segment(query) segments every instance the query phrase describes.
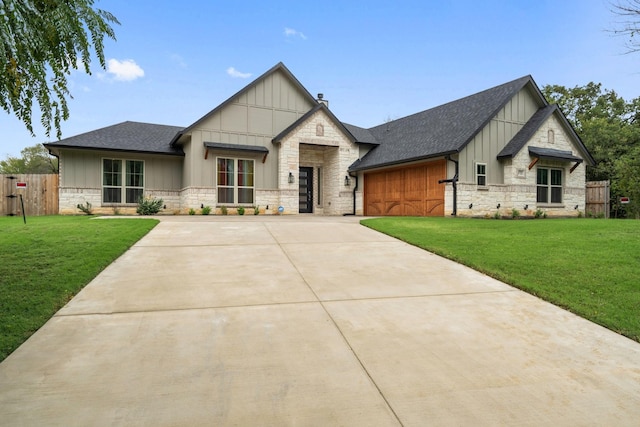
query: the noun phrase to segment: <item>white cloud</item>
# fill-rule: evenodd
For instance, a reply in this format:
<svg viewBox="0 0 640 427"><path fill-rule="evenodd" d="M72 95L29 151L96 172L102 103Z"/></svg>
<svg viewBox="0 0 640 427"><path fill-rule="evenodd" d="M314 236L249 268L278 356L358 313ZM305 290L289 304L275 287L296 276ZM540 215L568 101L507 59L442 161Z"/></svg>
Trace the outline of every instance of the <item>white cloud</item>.
<svg viewBox="0 0 640 427"><path fill-rule="evenodd" d="M233 67L229 67L227 70L227 74L232 77L237 78L248 78L252 76L252 73L243 73L237 70Z"/></svg>
<svg viewBox="0 0 640 427"><path fill-rule="evenodd" d="M115 80L122 81L132 81L136 79L144 76L144 70L140 66L136 64L134 60L128 59L122 61L115 59L109 59L107 63L107 73L112 74Z"/></svg>
<svg viewBox="0 0 640 427"><path fill-rule="evenodd" d="M285 26L284 33L286 37L299 37L303 39L304 40L308 39L307 38L303 33L296 30L292 28L286 27Z"/></svg>
<svg viewBox="0 0 640 427"><path fill-rule="evenodd" d="M178 65L179 67L184 69L188 68L187 64L181 56L177 54L171 54L170 56L170 60L174 63Z"/></svg>

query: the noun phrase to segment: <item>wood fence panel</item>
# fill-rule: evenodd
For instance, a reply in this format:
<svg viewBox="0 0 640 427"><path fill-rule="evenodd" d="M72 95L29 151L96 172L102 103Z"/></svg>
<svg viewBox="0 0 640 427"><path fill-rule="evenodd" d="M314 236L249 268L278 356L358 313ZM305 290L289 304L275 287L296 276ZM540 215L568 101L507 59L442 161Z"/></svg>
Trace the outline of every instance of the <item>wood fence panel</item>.
<svg viewBox="0 0 640 427"><path fill-rule="evenodd" d="M4 175L0 174L0 214L4 216L9 215L16 215L21 216L23 213L20 198L21 194L26 216L54 215L58 214L59 176L56 174L24 174ZM25 183L26 187L18 186L18 183Z"/></svg>
<svg viewBox="0 0 640 427"><path fill-rule="evenodd" d="M586 183L586 213L596 217L600 216L604 216L605 218L609 218L610 206L609 208L610 200L610 181L593 181Z"/></svg>

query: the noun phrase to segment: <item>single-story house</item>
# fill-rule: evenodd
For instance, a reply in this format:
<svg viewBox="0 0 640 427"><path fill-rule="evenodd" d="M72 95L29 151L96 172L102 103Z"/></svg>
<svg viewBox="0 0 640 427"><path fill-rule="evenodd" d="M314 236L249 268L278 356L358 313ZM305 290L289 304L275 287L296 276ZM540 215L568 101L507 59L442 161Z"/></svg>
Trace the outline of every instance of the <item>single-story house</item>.
<svg viewBox="0 0 640 427"><path fill-rule="evenodd" d="M340 215L347 214L378 216L391 215L439 216L452 215L467 216L508 215L515 209L529 216L539 209L551 216L576 216L585 209L585 167L595 162L557 105L549 105L531 76L526 76L449 103L367 129L342 122L333 114L321 93L315 98L283 64L279 63L188 127L126 122L45 144L51 153L60 159L59 213L78 213L77 205L89 202L97 213L133 212L140 197L163 198L165 213L184 213L207 206L219 208L258 207L261 213Z"/></svg>

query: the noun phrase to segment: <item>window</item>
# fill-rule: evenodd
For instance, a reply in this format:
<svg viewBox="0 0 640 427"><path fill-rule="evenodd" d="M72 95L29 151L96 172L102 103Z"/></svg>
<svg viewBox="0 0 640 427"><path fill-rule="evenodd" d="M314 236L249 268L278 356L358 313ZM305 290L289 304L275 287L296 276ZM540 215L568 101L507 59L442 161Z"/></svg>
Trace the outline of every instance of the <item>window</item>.
<svg viewBox="0 0 640 427"><path fill-rule="evenodd" d="M476 177L477 185L480 186L486 186L486 164L484 163L476 163Z"/></svg>
<svg viewBox="0 0 640 427"><path fill-rule="evenodd" d="M537 203L562 203L562 169L537 168Z"/></svg>
<svg viewBox="0 0 640 427"><path fill-rule="evenodd" d="M254 204L254 160L226 158L217 158L217 191L219 204Z"/></svg>
<svg viewBox="0 0 640 427"><path fill-rule="evenodd" d="M112 159L103 159L103 174L102 179L103 195L102 197L103 203L109 203L116 204L123 203L133 204L137 203L144 194L144 161Z"/></svg>

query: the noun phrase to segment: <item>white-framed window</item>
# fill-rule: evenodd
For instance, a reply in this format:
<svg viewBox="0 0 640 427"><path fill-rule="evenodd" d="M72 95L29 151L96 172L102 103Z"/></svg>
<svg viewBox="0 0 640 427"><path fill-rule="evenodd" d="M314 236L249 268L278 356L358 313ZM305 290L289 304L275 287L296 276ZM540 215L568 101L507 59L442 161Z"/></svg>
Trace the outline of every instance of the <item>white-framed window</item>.
<svg viewBox="0 0 640 427"><path fill-rule="evenodd" d="M478 186L486 186L487 184L486 175L487 167L486 163L476 163L476 182Z"/></svg>
<svg viewBox="0 0 640 427"><path fill-rule="evenodd" d="M218 157L216 161L217 191L217 196L218 204L236 204L253 205L255 188L254 179L254 160Z"/></svg>
<svg viewBox="0 0 640 427"><path fill-rule="evenodd" d="M102 158L102 202L106 204L136 204L144 195L144 161L138 160L130 160Z"/></svg>
<svg viewBox="0 0 640 427"><path fill-rule="evenodd" d="M563 183L563 169L545 168L538 167L537 170L537 195L536 199L537 203L562 203Z"/></svg>

